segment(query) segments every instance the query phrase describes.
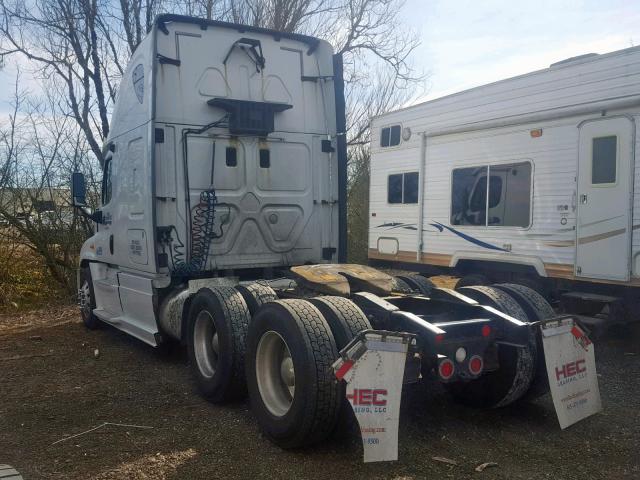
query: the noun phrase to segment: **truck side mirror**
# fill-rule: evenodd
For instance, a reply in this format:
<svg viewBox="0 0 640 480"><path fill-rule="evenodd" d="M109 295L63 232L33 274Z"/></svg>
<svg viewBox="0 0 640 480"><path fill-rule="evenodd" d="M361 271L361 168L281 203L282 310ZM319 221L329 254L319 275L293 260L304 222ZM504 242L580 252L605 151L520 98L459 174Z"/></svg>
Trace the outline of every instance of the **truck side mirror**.
<svg viewBox="0 0 640 480"><path fill-rule="evenodd" d="M73 172L71 180L71 184L72 206L77 207L86 206L86 192L85 181L83 173L79 172Z"/></svg>
<svg viewBox="0 0 640 480"><path fill-rule="evenodd" d="M71 186L72 206L78 209L82 215L98 223L103 223L102 214L101 210L91 211L86 204L86 189L84 175L80 172L73 172L71 179Z"/></svg>

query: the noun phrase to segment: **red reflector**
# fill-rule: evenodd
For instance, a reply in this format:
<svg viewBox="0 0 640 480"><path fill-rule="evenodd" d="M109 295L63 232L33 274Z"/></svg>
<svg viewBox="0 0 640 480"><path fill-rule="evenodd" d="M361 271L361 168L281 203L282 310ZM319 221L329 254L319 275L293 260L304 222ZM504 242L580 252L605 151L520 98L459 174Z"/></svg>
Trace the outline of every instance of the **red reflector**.
<svg viewBox="0 0 640 480"><path fill-rule="evenodd" d="M346 374L353 366L354 362L350 360L346 360L342 365L336 372L335 375L338 379L338 380L342 380L342 379Z"/></svg>
<svg viewBox="0 0 640 480"><path fill-rule="evenodd" d="M444 335L442 334L438 334L437 336L436 334L435 341L437 343L441 343L444 339Z"/></svg>
<svg viewBox="0 0 640 480"><path fill-rule="evenodd" d="M483 337L488 337L491 333L491 327L488 325L484 325L482 328L481 332Z"/></svg>
<svg viewBox="0 0 640 480"><path fill-rule="evenodd" d="M476 355L471 358L469 362L469 370L473 375L477 375L482 371L483 367L483 361L481 357Z"/></svg>
<svg viewBox="0 0 640 480"><path fill-rule="evenodd" d="M441 361L439 367L439 373L440 377L446 380L451 378L454 375L455 367L452 361L448 359L444 359L446 360Z"/></svg>

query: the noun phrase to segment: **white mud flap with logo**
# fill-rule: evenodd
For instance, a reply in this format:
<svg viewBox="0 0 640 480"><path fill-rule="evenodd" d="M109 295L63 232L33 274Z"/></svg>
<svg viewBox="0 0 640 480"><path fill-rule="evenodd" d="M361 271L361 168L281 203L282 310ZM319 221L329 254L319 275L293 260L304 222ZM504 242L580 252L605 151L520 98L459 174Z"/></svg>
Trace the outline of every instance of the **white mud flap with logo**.
<svg viewBox="0 0 640 480"><path fill-rule="evenodd" d="M584 331L569 317L546 322L541 325L542 338L549 383L554 405L561 429L563 429L602 410L596 370L594 348Z"/></svg>
<svg viewBox="0 0 640 480"><path fill-rule="evenodd" d="M341 351L342 358L338 359L333 366L337 378L346 382L346 396L352 407L360 428L364 452L364 462L391 461L398 459L398 437L399 415L405 365L409 345L413 339L413 335L407 334L376 331L368 331L358 336L355 342L351 343Z"/></svg>

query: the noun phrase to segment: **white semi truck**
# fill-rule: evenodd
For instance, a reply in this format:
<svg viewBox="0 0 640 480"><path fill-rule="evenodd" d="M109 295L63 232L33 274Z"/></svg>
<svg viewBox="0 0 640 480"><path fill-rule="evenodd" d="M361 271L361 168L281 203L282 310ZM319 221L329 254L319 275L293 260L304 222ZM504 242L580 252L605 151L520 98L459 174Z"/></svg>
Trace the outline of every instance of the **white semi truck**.
<svg viewBox="0 0 640 480"><path fill-rule="evenodd" d="M252 409L267 437L287 449L325 440L350 411L347 401L354 407L369 460L394 459L397 440L397 421L402 385L431 375L446 385L456 399L483 407L498 407L545 392L549 389L538 323L554 313L538 293L517 285L468 287L459 292L436 288L423 276L396 278L368 267L346 264L346 154L342 62L327 42L312 37L174 15L161 15L133 54L122 80L104 153L101 208L92 212L85 204L84 177L77 172L72 179L74 205L98 224L95 234L84 243L80 254L79 295L82 318L89 329L106 322L155 347L176 341L186 345L193 374L203 396L216 403L250 396Z"/></svg>

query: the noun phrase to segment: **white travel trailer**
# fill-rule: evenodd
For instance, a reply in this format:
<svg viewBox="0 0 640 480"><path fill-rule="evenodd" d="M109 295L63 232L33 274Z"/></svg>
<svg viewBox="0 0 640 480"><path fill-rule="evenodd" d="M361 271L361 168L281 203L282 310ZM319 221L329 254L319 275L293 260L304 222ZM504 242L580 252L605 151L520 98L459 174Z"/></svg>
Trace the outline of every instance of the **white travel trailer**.
<svg viewBox="0 0 640 480"><path fill-rule="evenodd" d="M637 128L640 114L640 48L636 47L605 54L588 54L552 64L549 68L479 87L378 116L372 121L369 257L374 262L401 264L418 271L451 271L462 277L460 285L515 280L547 293L567 292L562 297L574 299L586 313L601 310L604 304L616 305L636 299L635 287L640 286L640 170Z"/></svg>

